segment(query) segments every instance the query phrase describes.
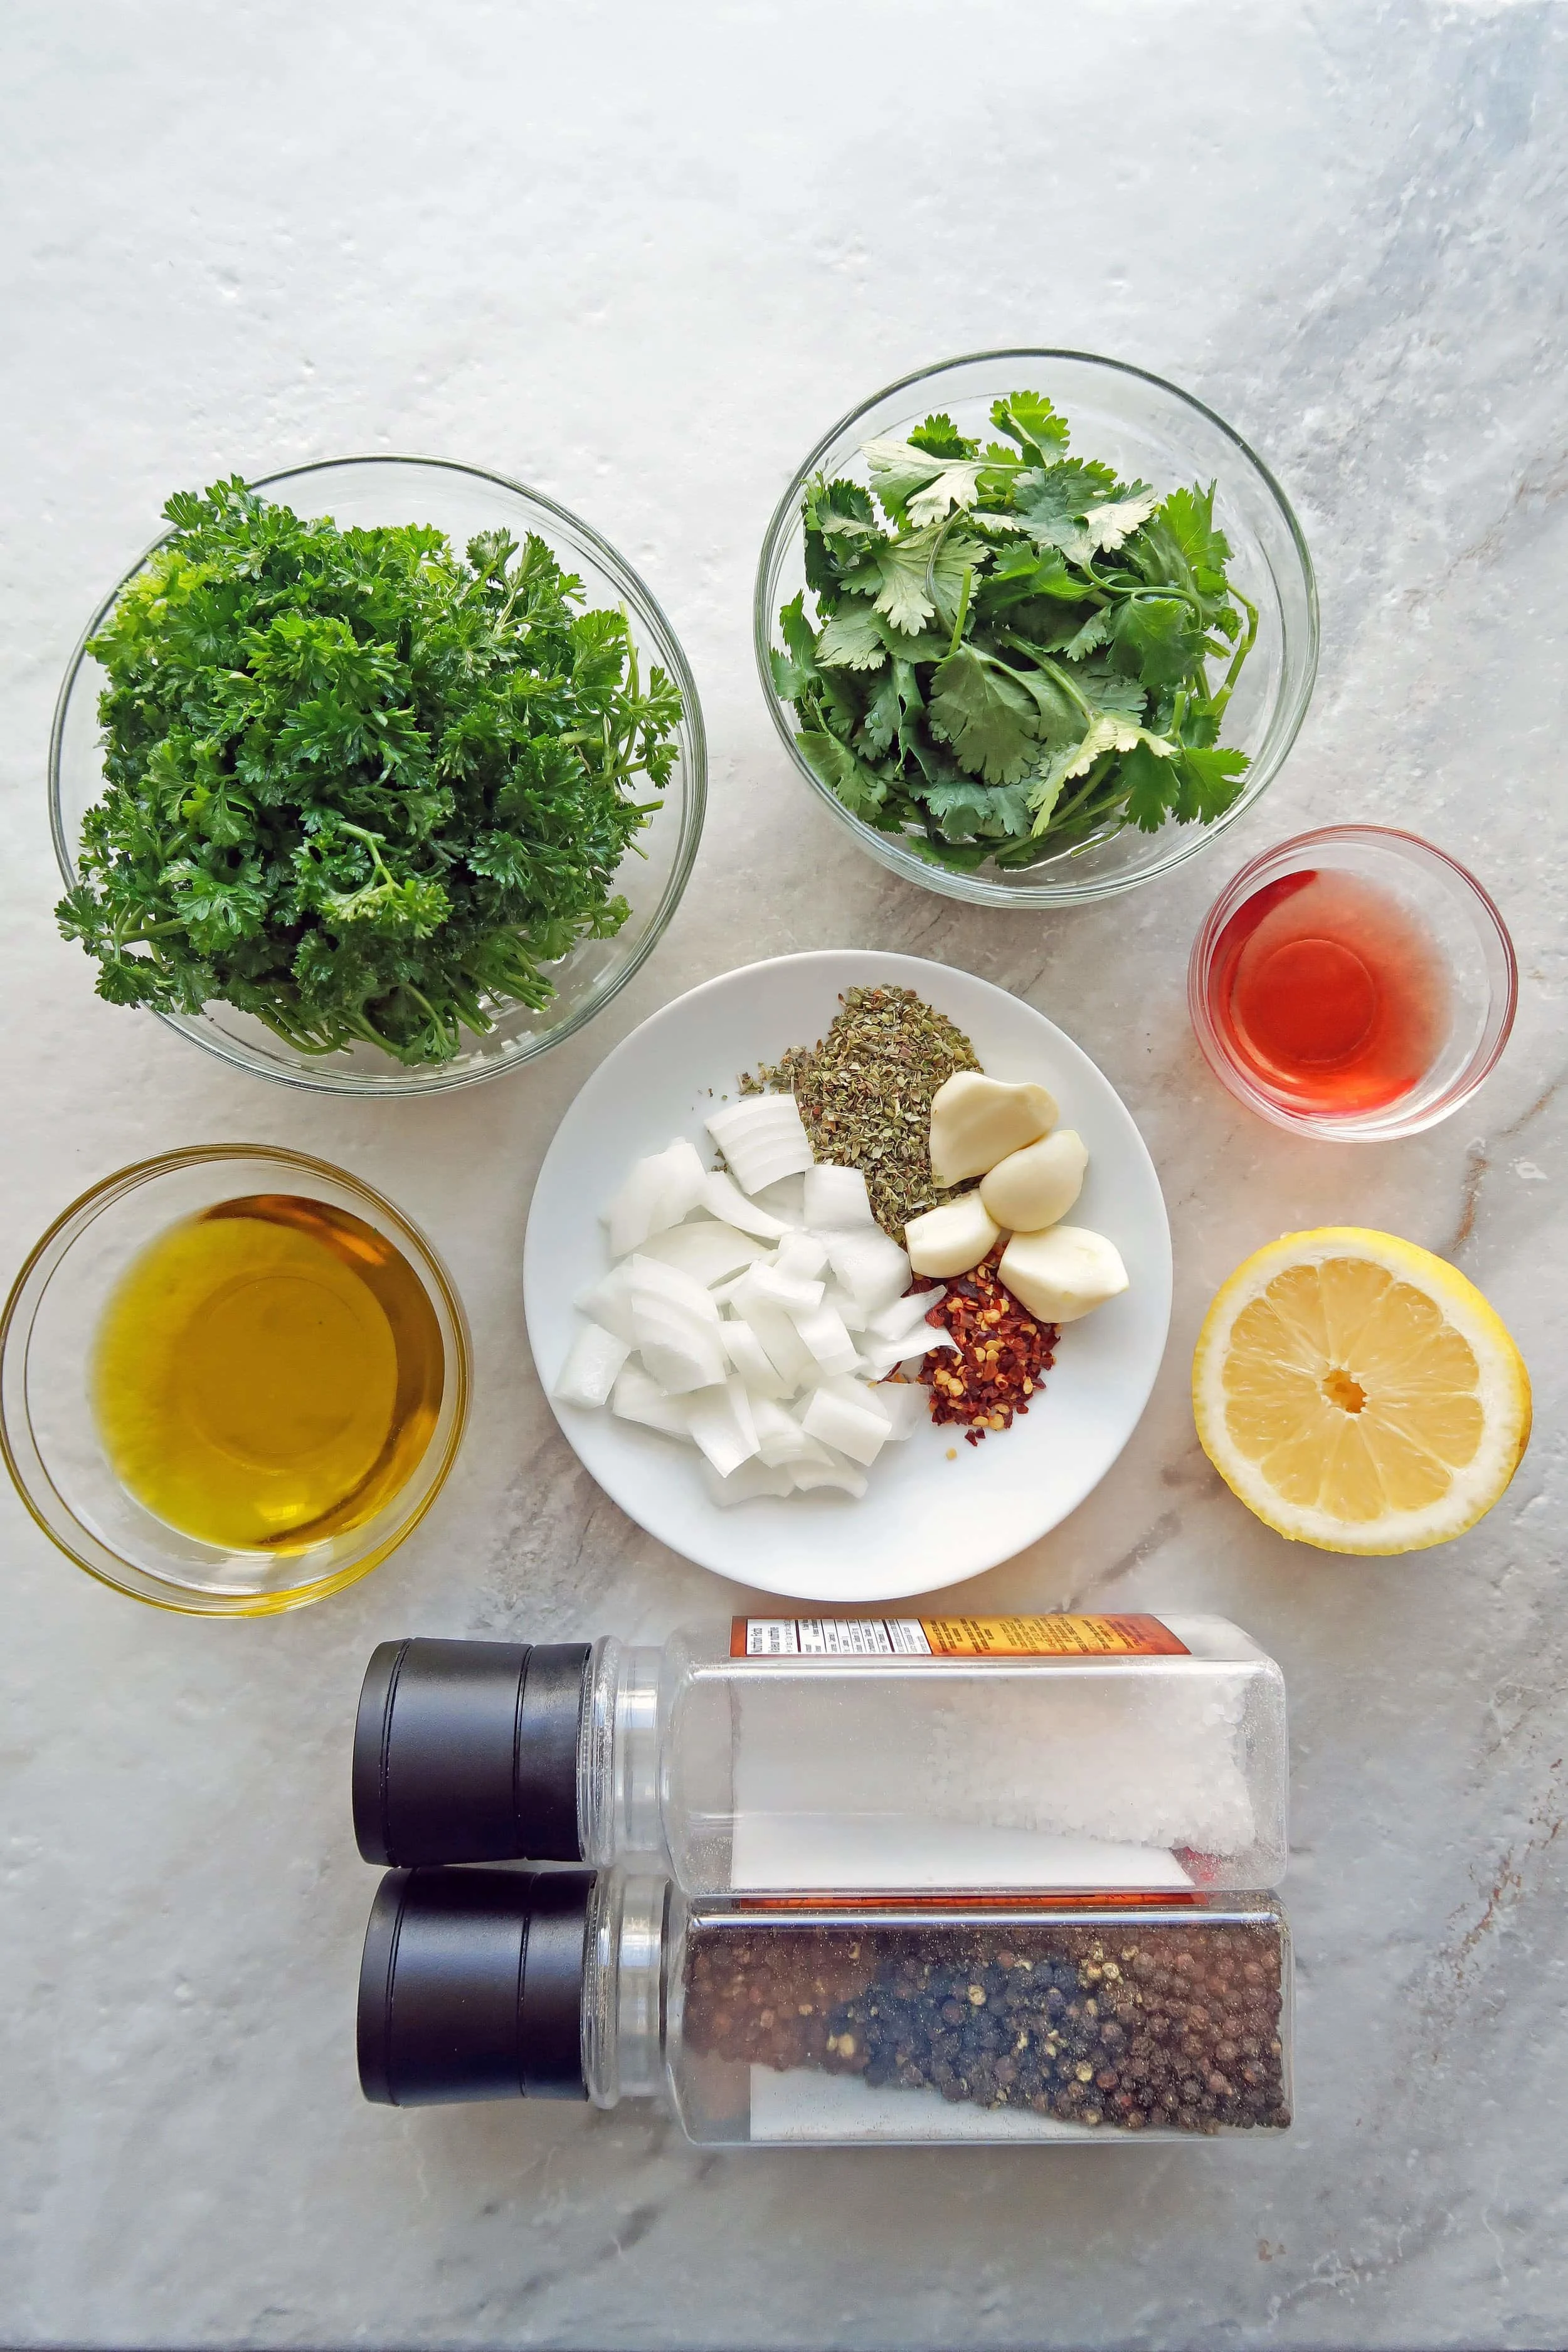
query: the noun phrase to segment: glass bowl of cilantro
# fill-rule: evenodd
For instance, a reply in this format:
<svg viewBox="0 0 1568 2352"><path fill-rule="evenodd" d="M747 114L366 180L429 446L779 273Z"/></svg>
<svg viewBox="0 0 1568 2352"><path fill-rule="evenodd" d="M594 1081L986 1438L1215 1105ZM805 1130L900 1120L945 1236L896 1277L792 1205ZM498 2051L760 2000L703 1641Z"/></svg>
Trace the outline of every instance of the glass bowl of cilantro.
<svg viewBox="0 0 1568 2352"><path fill-rule="evenodd" d="M450 462L370 456L292 468L247 486L238 477L167 501L169 529L102 603L71 660L56 713L49 761L53 827L66 887L58 919L98 962L98 992L113 1004L145 1006L208 1051L261 1076L326 1091L376 1094L439 1091L485 1079L549 1049L595 1014L647 959L677 907L696 854L704 807L706 747L690 668L658 604L630 566L586 525L547 498L501 478Z"/></svg>
<svg viewBox="0 0 1568 2352"><path fill-rule="evenodd" d="M1084 352L1023 348L969 355L900 379L834 425L802 465L777 509L761 551L753 635L765 697L780 737L805 780L872 857L928 888L977 903L1030 908L1080 903L1134 887L1189 858L1258 797L1284 760L1304 717L1316 673L1319 618L1310 558L1284 492L1238 435L1196 399L1144 371Z"/></svg>

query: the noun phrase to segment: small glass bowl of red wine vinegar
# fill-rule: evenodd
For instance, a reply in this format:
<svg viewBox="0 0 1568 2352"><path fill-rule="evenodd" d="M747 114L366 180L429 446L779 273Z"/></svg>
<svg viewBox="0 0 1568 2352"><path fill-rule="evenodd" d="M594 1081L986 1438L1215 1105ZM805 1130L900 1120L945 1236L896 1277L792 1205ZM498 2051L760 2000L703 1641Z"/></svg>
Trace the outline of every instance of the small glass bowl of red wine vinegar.
<svg viewBox="0 0 1568 2352"><path fill-rule="evenodd" d="M1189 969L1189 1008L1199 1045L1216 1075L1239 1100L1280 1126L1325 1138L1382 1139L1415 1133L1445 1118L1473 1095L1503 1051L1514 1019L1518 977L1512 944L1496 906L1472 877L1446 853L1401 830L1350 824L1307 833L1264 853L1238 874L1211 909L1194 945Z"/></svg>

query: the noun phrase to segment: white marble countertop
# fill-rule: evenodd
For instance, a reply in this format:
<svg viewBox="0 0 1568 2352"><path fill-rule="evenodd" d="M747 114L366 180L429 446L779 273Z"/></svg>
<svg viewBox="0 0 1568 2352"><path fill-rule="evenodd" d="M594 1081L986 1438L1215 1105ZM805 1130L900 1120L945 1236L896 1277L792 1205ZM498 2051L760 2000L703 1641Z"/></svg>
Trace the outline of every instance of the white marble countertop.
<svg viewBox="0 0 1568 2352"><path fill-rule="evenodd" d="M0 448L5 1272L77 1190L148 1150L204 1139L283 1140L353 1166L421 1219L458 1275L475 1324L479 1402L454 1483L414 1541L356 1590L279 1622L201 1623L138 1608L78 1575L2 1495L5 2041L0 2338L26 2346L1522 2346L1568 2341L1563 1628L1563 669L1567 12L1563 7L1101 0L1037 10L994 0L582 0L574 6L13 0L0 30L5 438ZM1178 1304L1160 1388L1117 1475L1052 1538L956 1596L973 1606L1202 1605L1235 1615L1282 1659L1293 1704L1299 2122L1283 2145L711 2157L639 2109L372 2110L355 2088L351 2010L370 1878L352 1847L344 1750L362 1666L374 1641L405 1632L650 1634L740 1599L640 1536L587 1482L557 1432L527 1363L517 1270L531 1174L563 1105L611 1044L685 986L759 953L848 942L935 955L1011 987L1061 1022L1124 1090L1162 1170L1174 1228ZM489 463L559 496L626 551L666 604L700 677L712 747L710 823L686 900L660 950L604 1018L540 1066L453 1098L376 1107L287 1092L228 1071L151 1020L97 1003L86 960L54 936L43 758L52 698L78 626L177 485L382 447ZM1321 686L1297 751L1260 806L1169 883L1068 919L965 910L852 856L784 764L756 690L747 634L755 547L788 469L826 423L880 381L941 354L1009 341L1085 345L1168 373L1237 424L1287 485L1317 558L1325 619ZM1282 1229L1353 1217L1452 1254L1510 1322L1536 1378L1535 1442L1491 1519L1446 1551L1366 1565L1288 1549L1221 1489L1193 1440L1185 1366L1205 1301L1241 1253ZM1304 824L1352 815L1411 825L1472 864L1500 900L1521 951L1521 1013L1506 1060L1470 1110L1424 1138L1380 1148L1307 1147L1247 1117L1207 1078L1187 1031L1180 977L1202 909L1244 857Z"/></svg>

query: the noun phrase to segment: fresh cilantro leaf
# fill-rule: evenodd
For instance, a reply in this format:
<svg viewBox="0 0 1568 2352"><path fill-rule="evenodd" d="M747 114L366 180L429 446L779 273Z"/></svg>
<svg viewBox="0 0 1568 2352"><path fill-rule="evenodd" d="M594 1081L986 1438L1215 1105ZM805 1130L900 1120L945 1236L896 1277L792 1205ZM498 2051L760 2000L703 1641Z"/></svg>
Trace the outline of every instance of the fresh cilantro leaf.
<svg viewBox="0 0 1568 2352"><path fill-rule="evenodd" d="M1068 661L1079 661L1108 642L1111 623L1110 614L1102 609L1091 613L1062 648Z"/></svg>
<svg viewBox="0 0 1568 2352"><path fill-rule="evenodd" d="M1042 474L1025 473L1015 486L1015 508L1037 545L1058 548L1072 562L1084 563L1100 550L1114 550L1154 511L1156 495L1144 485L1120 486L1107 467L1069 459Z"/></svg>
<svg viewBox="0 0 1568 2352"><path fill-rule="evenodd" d="M1069 436L1067 421L1057 414L1048 399L1034 392L1019 392L994 403L989 416L994 428L1019 444L1029 465L1046 467L1067 448Z"/></svg>
<svg viewBox="0 0 1568 2352"><path fill-rule="evenodd" d="M872 489L816 479L803 495L807 588L817 599L814 628L799 598L780 616L784 646L770 656L779 693L797 707L804 753L847 806L936 861L965 871L993 854L998 866L1023 867L1130 824L1147 826L1220 818L1243 791L1245 755L1219 743L1225 710L1259 626L1257 610L1229 582L1230 548L1214 520L1214 487L1178 487L1164 496L1093 459L1068 457L1068 425L1043 394L1019 391L992 406L993 441L969 437L945 412L864 447ZM198 806L204 713L195 711L168 782L172 795ZM184 581L169 589L183 612Z"/></svg>
<svg viewBox="0 0 1568 2352"><path fill-rule="evenodd" d="M1142 746L1157 760L1171 761L1175 748L1117 713L1103 711L1094 718L1080 740L1062 751L1049 763L1033 790L1032 803L1036 810L1036 831L1044 831L1065 783L1089 773L1099 759L1110 752L1127 754Z"/></svg>
<svg viewBox="0 0 1568 2352"><path fill-rule="evenodd" d="M1184 746L1176 756L1184 793L1175 813L1181 820L1210 823L1232 806L1240 794L1249 762L1247 756L1234 749Z"/></svg>
<svg viewBox="0 0 1568 2352"><path fill-rule="evenodd" d="M880 544L871 557L879 589L874 603L894 629L909 636L920 634L925 623L940 614L951 624L963 594L963 573L984 562L988 551L935 524Z"/></svg>
<svg viewBox="0 0 1568 2352"><path fill-rule="evenodd" d="M1146 743L1134 745L1121 762L1121 780L1126 791L1126 811L1131 821L1144 832L1156 832L1173 813L1180 774L1172 761L1159 757Z"/></svg>
<svg viewBox="0 0 1568 2352"><path fill-rule="evenodd" d="M816 661L822 667L840 667L859 670L879 669L888 660L888 649L874 614L861 604L847 604L828 620L816 644Z"/></svg>
<svg viewBox="0 0 1568 2352"><path fill-rule="evenodd" d="M985 582L985 608L989 611L1008 608L1042 596L1064 603L1082 603L1087 591L1082 574L1070 571L1060 551L1053 546L1042 553L1033 547L1014 542L1004 556L996 561Z"/></svg>
<svg viewBox="0 0 1568 2352"><path fill-rule="evenodd" d="M863 445L862 452L868 464L876 494L889 516L919 527L939 520L953 508L972 507L977 499L979 478L986 464L983 458L933 456L906 441L875 439Z"/></svg>
<svg viewBox="0 0 1568 2352"><path fill-rule="evenodd" d="M952 747L962 766L993 784L1013 783L1027 772L1035 754L1037 729L1033 698L1013 677L967 646L961 646L935 667L929 708L931 731Z"/></svg>
<svg viewBox="0 0 1568 2352"><path fill-rule="evenodd" d="M977 445L959 435L949 415L939 412L929 416L907 436L910 446L942 458L967 458L975 455Z"/></svg>
<svg viewBox="0 0 1568 2352"><path fill-rule="evenodd" d="M896 737L901 754L908 756L917 734L924 706L912 661L896 656L868 707L861 723L860 740L875 759L888 753Z"/></svg>
<svg viewBox="0 0 1568 2352"><path fill-rule="evenodd" d="M1005 839L1028 835L1032 814L1029 787L1024 783L992 785L967 780L961 782L944 782L929 785L922 797L948 837L959 840L974 835L988 839Z"/></svg>
<svg viewBox="0 0 1568 2352"><path fill-rule="evenodd" d="M1057 548L1068 554L1084 544L1083 517L1090 508L1112 499L1117 486L1114 472L1098 463L1072 459L1022 472L1014 483L1014 512L1037 547Z"/></svg>
<svg viewBox="0 0 1568 2352"><path fill-rule="evenodd" d="M1225 573L1231 551L1225 535L1213 525L1213 504L1216 485L1212 482L1206 489L1180 488L1170 493L1157 509L1159 519L1182 554L1196 585L1206 596L1225 592Z"/></svg>
<svg viewBox="0 0 1568 2352"><path fill-rule="evenodd" d="M1114 618L1114 641L1118 664L1152 692L1188 677L1204 647L1204 632L1193 625L1192 606L1184 600L1146 596L1128 599L1118 606Z"/></svg>
<svg viewBox="0 0 1568 2352"><path fill-rule="evenodd" d="M851 814L870 820L887 797L887 785L867 763L836 736L824 730L803 730L796 733L795 741L809 764Z"/></svg>

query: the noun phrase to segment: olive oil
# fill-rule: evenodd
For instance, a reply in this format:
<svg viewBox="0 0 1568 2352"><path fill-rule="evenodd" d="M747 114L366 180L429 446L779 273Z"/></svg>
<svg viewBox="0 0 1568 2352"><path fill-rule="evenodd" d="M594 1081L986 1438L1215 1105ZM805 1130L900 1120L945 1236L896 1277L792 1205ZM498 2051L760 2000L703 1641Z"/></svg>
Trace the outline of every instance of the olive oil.
<svg viewBox="0 0 1568 2352"><path fill-rule="evenodd" d="M404 1486L426 1449L440 1405L445 1370L441 1330L421 1281L400 1252L369 1223L322 1202L291 1195L257 1195L228 1201L173 1226L150 1244L121 1276L100 1318L90 1374L93 1406L105 1452L121 1483L153 1514L186 1535L224 1549L293 1553L363 1525Z"/></svg>

